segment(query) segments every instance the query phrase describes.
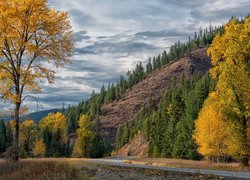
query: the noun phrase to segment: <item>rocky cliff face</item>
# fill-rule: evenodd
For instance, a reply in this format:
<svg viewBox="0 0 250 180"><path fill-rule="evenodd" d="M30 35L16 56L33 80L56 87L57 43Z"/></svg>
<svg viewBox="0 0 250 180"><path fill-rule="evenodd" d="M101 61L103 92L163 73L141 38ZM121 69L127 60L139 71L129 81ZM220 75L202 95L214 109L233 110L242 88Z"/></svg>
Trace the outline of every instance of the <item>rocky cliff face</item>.
<svg viewBox="0 0 250 180"><path fill-rule="evenodd" d="M125 123L135 120L136 117L139 112L147 103L151 99L156 105L160 101L165 91L169 86L172 80L175 76L178 80L183 74L186 78L190 78L197 71L204 75L210 68L211 66L210 60L206 54L206 48L197 48L191 52L191 55L186 56L175 61L156 71L151 74L144 80L132 87L132 89L126 91L120 99L104 105L102 107L102 114L100 117L102 130L102 134L108 138L113 145L115 144L116 131L118 127L125 125Z"/></svg>

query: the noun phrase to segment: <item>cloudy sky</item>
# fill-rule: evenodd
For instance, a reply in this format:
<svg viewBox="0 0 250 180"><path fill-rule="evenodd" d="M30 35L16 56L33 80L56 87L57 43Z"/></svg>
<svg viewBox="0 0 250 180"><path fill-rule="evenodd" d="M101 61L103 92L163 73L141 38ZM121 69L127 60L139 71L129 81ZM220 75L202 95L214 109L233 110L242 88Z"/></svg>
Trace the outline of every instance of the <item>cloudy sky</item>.
<svg viewBox="0 0 250 180"><path fill-rule="evenodd" d="M133 67L139 61L147 61L149 56L155 56L160 53L165 49L168 50L169 45L177 40L186 41L189 35L193 37L194 31L198 31L199 27L207 27L210 23L213 25L220 25L226 22L232 16L243 17L249 13L250 7L250 0L128 0L124 1L116 0L48 0L48 4L52 8L69 12L71 22L73 27L75 48L71 64L57 70L55 83L51 85L46 83L42 85L44 93L35 95L40 102L39 109L40 110L62 107L63 102L66 106L69 104L75 104L84 98L88 97L94 88L97 92L103 83L106 85L110 82L115 82L120 74L124 74ZM32 110L36 110L35 102L31 99L25 102ZM9 107L0 102L0 109Z"/></svg>

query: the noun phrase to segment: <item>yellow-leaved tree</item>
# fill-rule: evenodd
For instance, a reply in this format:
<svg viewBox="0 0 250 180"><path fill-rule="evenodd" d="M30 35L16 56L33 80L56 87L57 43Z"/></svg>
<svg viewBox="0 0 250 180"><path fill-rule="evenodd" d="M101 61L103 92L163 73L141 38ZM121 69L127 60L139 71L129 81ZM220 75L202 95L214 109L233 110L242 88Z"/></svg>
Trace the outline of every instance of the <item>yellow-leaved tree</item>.
<svg viewBox="0 0 250 180"><path fill-rule="evenodd" d="M24 92L40 91L41 89L38 83L40 79L47 79L49 83L53 82L55 72L52 67L47 64L52 63L55 67L59 67L66 62L70 62L70 59L73 46L72 41L72 29L66 12L61 12L50 8L47 3L47 0L1 0L0 3L0 97L14 104L15 105L14 116L16 122L15 127L14 143L13 160L18 160L19 128L19 119L22 102L25 100Z"/></svg>
<svg viewBox="0 0 250 180"><path fill-rule="evenodd" d="M77 135L78 137L76 142L75 142L72 154L75 157L85 157L88 155L87 152L90 147L91 147L93 138L94 136L92 129L92 121L91 121L89 116L87 115L82 115L79 120L79 127L77 130Z"/></svg>
<svg viewBox="0 0 250 180"><path fill-rule="evenodd" d="M30 120L26 119L28 120L25 120L25 121L21 123L20 128L20 144L22 144L24 149L27 152L28 156L31 151L34 144L35 139L36 135L36 128L35 130L36 125L34 121Z"/></svg>
<svg viewBox="0 0 250 180"><path fill-rule="evenodd" d="M240 159L243 165L248 165L250 153L250 83L250 16L241 21L233 19L225 25L225 33L217 35L214 40L208 51L211 56L213 68L209 71L213 78L217 79L216 92L218 96L218 102L225 120L231 125L231 133L230 137L232 137L231 143L228 143L229 153L235 157ZM237 146L234 145L237 141Z"/></svg>
<svg viewBox="0 0 250 180"><path fill-rule="evenodd" d="M65 115L59 112L55 113L51 113L47 116L42 119L39 124L39 127L41 131L44 131L45 129L51 133L53 138L51 139L57 141L56 143L60 143L65 144L66 142L66 129L67 121ZM54 138L56 139L53 139ZM50 143L51 145L51 142Z"/></svg>
<svg viewBox="0 0 250 180"><path fill-rule="evenodd" d="M46 146L43 140L44 139L40 139L36 141L35 144L33 151L34 156L39 157L44 157L46 150Z"/></svg>
<svg viewBox="0 0 250 180"><path fill-rule="evenodd" d="M226 160L227 154L227 144L229 136L229 133L227 125L223 118L223 116L220 112L220 108L218 104L217 103L217 97L215 92L211 92L213 93L210 93L208 98L206 99L200 112L198 118L195 122L195 131L193 137L194 139L197 143L199 147L198 148L198 152L200 153L211 160L220 160L222 157L225 161Z"/></svg>

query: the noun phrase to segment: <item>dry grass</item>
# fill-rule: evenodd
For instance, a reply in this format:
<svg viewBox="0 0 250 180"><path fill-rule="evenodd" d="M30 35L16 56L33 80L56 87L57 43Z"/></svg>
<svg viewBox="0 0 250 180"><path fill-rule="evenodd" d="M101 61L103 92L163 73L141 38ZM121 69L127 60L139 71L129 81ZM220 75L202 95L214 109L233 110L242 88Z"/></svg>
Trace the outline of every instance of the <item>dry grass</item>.
<svg viewBox="0 0 250 180"><path fill-rule="evenodd" d="M50 158L48 159L44 158L42 159L29 159L21 160L17 163L12 163L6 162L0 159L0 180L56 180L69 180L73 179L80 180L91 179L95 180L112 179L178 179L221 179L222 177L217 176L175 172L158 170L147 169L128 167L123 167L104 165L87 162L85 160L87 159L61 158ZM152 159L144 158L142 159L137 159L137 162L142 163L150 164L156 163L156 165L166 165L166 163L171 164L171 166L180 167L186 166L193 167L203 166L210 163L201 161L193 161L170 159Z"/></svg>
<svg viewBox="0 0 250 180"><path fill-rule="evenodd" d="M213 163L208 161L202 160L204 161L185 160L181 159L159 158L139 158L137 159L132 160L128 160L124 161L127 163L136 164L143 164L159 166L174 167L186 168L203 169L225 170L233 171L237 171L250 172L250 167L243 167L238 163Z"/></svg>
<svg viewBox="0 0 250 180"><path fill-rule="evenodd" d="M2 160L0 160L0 179L3 180L46 180L52 179L55 180L59 179L61 180L80 179L84 179L84 177L81 172L82 171L74 166L72 166L66 161L61 159L57 160L53 159L28 159L26 160L19 160L21 161L15 163L11 162L6 162Z"/></svg>

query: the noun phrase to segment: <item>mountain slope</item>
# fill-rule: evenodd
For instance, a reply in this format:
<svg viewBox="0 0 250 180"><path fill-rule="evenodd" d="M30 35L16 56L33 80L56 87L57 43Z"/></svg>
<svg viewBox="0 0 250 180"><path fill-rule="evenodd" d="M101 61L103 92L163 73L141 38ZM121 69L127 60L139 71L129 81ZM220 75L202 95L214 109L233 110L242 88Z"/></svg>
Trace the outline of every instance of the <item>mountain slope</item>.
<svg viewBox="0 0 250 180"><path fill-rule="evenodd" d="M35 112L25 115L20 118L22 122L23 121L26 119L30 119L36 122L38 122L46 116L51 113L61 112L63 110L59 109L49 109L51 110L47 110ZM4 122L5 121L10 121L8 120L14 119L8 116L5 117L3 117Z"/></svg>
<svg viewBox="0 0 250 180"><path fill-rule="evenodd" d="M131 89L126 91L121 98L110 103L104 104L102 107L102 114L100 118L102 129L102 134L109 139L113 146L115 142L116 131L118 127L122 126L128 122L133 121L142 108L143 108L151 99L156 106L164 94L167 87L171 84L171 80L175 77L179 80L183 74L188 80L196 71L201 72L199 73L204 74L210 69L211 65L210 61L206 54L206 48L198 48L193 50L190 55L184 57L172 62L161 69L153 72L151 75L131 88Z"/></svg>

